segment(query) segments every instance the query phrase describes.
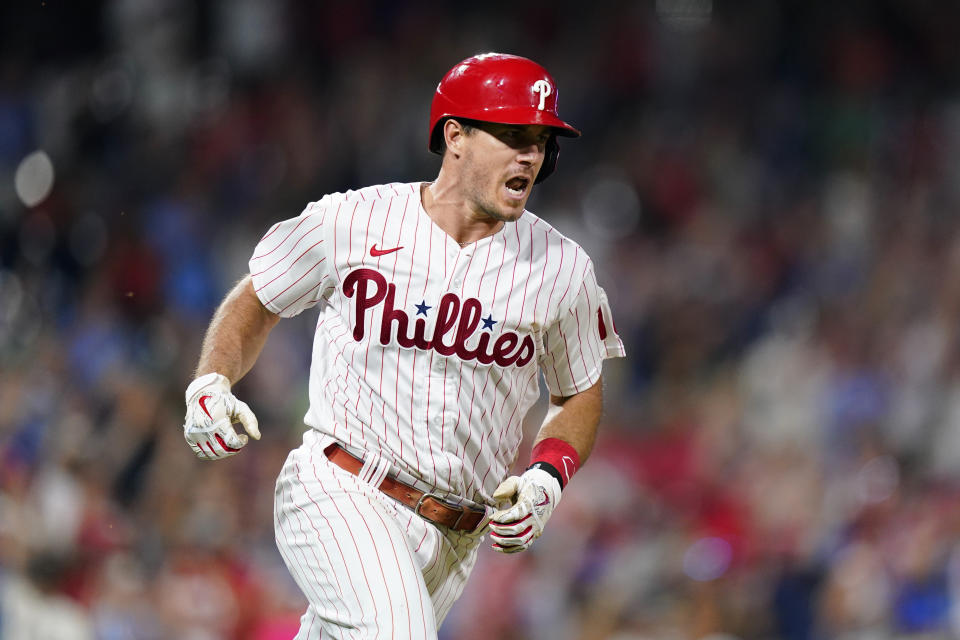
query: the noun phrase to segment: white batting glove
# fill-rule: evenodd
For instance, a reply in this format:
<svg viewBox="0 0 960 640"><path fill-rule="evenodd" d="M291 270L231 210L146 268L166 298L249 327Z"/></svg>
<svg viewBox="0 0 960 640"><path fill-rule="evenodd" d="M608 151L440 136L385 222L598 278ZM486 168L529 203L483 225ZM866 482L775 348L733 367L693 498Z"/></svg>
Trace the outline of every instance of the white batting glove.
<svg viewBox="0 0 960 640"><path fill-rule="evenodd" d="M260 436L257 419L246 403L239 400L231 393L229 379L217 373L209 373L195 379L188 387L185 394L187 408L184 426L184 437L198 458L212 460L228 457L237 454L248 442L248 436L237 433L233 426L234 421L242 424L247 434L258 440Z"/></svg>
<svg viewBox="0 0 960 640"><path fill-rule="evenodd" d="M542 469L533 468L526 471L520 476L512 476L503 481L494 492L493 497L499 502L510 500L512 506L494 512L490 520L491 537L493 549L503 553L514 553L526 550L542 533L545 525L561 497L561 486L557 479Z"/></svg>

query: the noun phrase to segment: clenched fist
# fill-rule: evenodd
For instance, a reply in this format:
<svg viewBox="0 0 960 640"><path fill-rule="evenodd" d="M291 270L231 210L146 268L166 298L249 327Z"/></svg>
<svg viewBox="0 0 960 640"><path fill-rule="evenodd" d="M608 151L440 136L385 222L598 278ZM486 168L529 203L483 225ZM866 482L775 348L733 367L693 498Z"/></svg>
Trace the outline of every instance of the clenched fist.
<svg viewBox="0 0 960 640"><path fill-rule="evenodd" d="M510 501L513 506L496 511L491 517L490 523L492 546L494 550L504 553L516 553L527 549L542 533L546 523L560 499L561 487L557 479L542 469L530 468L520 476L511 476L499 485L493 496L498 501Z"/></svg>
<svg viewBox="0 0 960 640"><path fill-rule="evenodd" d="M194 380L186 390L186 416L184 426L184 438L199 458L211 460L228 457L237 454L248 441L247 435L237 433L233 426L234 421L242 424L247 434L255 439L260 438L257 419L248 406L233 395L230 390L230 381L225 377L216 373L209 373Z"/></svg>

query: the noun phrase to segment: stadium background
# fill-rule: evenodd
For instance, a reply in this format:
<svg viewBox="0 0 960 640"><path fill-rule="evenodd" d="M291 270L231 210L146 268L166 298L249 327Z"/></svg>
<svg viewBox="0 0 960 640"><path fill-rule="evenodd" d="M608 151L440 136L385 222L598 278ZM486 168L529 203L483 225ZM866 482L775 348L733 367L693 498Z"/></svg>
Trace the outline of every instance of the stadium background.
<svg viewBox="0 0 960 640"><path fill-rule="evenodd" d="M560 115L583 130L582 139L564 142L557 174L537 189L529 207L588 248L608 291L630 357L605 368L608 403L601 439L540 541L520 558L483 553L473 580L441 632L442 639L605 640L727 638L944 638L960 636L960 94L960 4L927 0L839 2L684 0L449 4L410 1L130 0L67 2L33 0L0 5L0 633L3 639L289 639L303 604L274 550L271 505L274 477L301 427L313 315L279 325L258 365L236 388L259 416L264 439L228 462L198 464L182 441L183 395L213 306L241 274L255 241L273 221L294 215L319 194L380 182L431 179L440 162L425 150L428 104L437 81L456 60L490 49L526 55L550 68L560 87Z"/></svg>

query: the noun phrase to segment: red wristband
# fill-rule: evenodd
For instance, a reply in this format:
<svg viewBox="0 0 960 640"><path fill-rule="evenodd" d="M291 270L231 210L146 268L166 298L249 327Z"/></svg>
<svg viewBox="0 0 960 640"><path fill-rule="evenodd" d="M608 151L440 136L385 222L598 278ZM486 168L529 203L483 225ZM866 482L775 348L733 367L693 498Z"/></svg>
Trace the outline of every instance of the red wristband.
<svg viewBox="0 0 960 640"><path fill-rule="evenodd" d="M565 487L580 465L579 455L572 445L558 438L547 438L536 444L531 451L531 467L541 462L550 465L560 475L561 488Z"/></svg>

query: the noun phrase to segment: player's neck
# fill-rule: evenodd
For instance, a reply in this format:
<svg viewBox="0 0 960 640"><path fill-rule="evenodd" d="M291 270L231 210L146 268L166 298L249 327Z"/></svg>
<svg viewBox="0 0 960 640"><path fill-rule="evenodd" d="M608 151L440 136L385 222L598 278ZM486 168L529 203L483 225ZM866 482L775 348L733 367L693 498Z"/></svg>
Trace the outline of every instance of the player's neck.
<svg viewBox="0 0 960 640"><path fill-rule="evenodd" d="M465 199L455 189L445 188L439 179L435 182L423 182L420 186L421 203L428 216L461 246L465 246L497 232L503 227L503 222L486 216L478 215L470 209Z"/></svg>

